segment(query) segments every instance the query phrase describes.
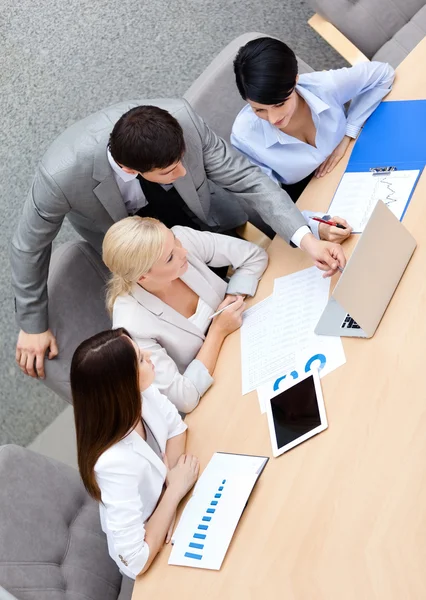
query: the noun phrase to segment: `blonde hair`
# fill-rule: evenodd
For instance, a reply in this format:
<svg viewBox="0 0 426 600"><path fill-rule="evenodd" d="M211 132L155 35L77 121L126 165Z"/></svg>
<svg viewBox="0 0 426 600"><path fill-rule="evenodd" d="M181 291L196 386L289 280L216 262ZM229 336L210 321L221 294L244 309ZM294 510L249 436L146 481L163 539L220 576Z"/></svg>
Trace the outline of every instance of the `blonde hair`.
<svg viewBox="0 0 426 600"><path fill-rule="evenodd" d="M166 229L161 222L156 219L145 217L133 216L118 221L108 230L104 238L102 250L102 257L105 264L110 270L112 274L107 287L106 304L108 310L111 315L114 304L118 296L129 293L132 285L148 272L161 257L164 247Z"/></svg>

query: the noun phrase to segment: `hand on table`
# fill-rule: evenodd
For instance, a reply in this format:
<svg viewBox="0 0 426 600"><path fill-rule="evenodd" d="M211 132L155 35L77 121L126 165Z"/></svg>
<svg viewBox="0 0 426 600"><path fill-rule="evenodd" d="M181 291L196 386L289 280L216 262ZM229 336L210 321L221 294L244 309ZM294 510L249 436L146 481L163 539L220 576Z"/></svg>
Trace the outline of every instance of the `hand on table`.
<svg viewBox="0 0 426 600"><path fill-rule="evenodd" d="M168 470L167 479L167 487L172 488L181 500L193 486L198 478L199 470L199 462L197 457L189 454L182 454L177 463L172 469Z"/></svg>
<svg viewBox="0 0 426 600"><path fill-rule="evenodd" d="M334 222L344 226L345 229L338 228L334 226L327 225L323 223L319 223L318 230L320 239L322 240L340 244L351 235L352 229L345 219L336 216L329 219Z"/></svg>
<svg viewBox="0 0 426 600"><path fill-rule="evenodd" d="M46 351L49 349L48 359L52 359L58 355L58 348L55 337L50 330L36 334L29 334L21 330L19 334L16 349L15 359L23 373L35 378L39 377L43 379L45 375L44 370L44 362Z"/></svg>
<svg viewBox="0 0 426 600"><path fill-rule="evenodd" d="M323 176L332 171L344 155L347 149L352 138L348 136L344 136L342 140L334 150L324 162L316 169L315 173L315 177L319 178Z"/></svg>

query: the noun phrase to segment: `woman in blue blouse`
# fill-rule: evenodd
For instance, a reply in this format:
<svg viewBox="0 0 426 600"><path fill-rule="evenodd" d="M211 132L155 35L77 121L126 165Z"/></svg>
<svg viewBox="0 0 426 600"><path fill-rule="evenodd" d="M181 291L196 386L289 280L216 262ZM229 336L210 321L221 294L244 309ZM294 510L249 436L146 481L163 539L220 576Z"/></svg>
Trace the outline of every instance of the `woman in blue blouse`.
<svg viewBox="0 0 426 600"><path fill-rule="evenodd" d="M342 158L352 138L356 138L366 120L390 90L394 79L394 70L388 64L377 62L363 62L353 67L298 75L297 61L294 52L281 41L267 37L250 41L238 51L234 64L237 86L241 95L249 103L239 113L234 123L231 138L232 144L279 184L281 184L295 201L314 172L318 178L330 172ZM350 101L348 111L344 105Z"/></svg>

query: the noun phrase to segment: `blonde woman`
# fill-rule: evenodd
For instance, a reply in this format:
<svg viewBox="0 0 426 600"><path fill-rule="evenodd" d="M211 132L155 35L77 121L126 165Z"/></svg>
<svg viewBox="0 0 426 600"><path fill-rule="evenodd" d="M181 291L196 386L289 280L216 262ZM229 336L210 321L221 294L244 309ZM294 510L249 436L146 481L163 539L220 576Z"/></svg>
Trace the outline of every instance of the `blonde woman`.
<svg viewBox="0 0 426 600"><path fill-rule="evenodd" d="M232 237L179 226L169 229L158 220L134 216L119 221L108 230L103 243L103 259L112 274L107 293L107 307L112 315L113 327L124 327L142 349L150 351L156 374L154 384L183 413L192 411L213 382L212 374L224 339L241 326L244 307L244 296L254 296L260 278L266 268L268 260L266 252L254 244ZM235 271L228 284L211 271L209 267L221 267L231 265ZM211 319L212 314L227 305L231 305L219 315Z"/></svg>

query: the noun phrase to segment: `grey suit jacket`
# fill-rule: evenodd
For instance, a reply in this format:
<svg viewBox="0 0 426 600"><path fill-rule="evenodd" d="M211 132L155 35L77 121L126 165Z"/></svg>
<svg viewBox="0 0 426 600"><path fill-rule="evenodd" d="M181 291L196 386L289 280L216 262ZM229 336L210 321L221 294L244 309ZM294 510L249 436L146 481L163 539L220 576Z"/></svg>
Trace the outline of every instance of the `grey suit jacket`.
<svg viewBox="0 0 426 600"><path fill-rule="evenodd" d="M78 233L99 251L105 233L112 224L128 215L107 158L106 149L111 130L121 115L134 106L152 104L169 111L181 124L187 149L183 161L187 175L173 184L188 206L198 218L212 228L222 230L241 225L247 218L238 200L245 202L252 208L282 237L288 241L298 228L307 224L287 194L257 168L213 132L183 99L140 100L118 103L72 125L53 142L40 162L19 223L11 244L12 280L15 292L18 325L28 333L38 333L48 329L48 304L47 281L52 242L58 233L66 215ZM215 185L212 195L211 182Z"/></svg>

